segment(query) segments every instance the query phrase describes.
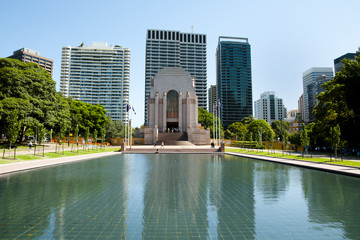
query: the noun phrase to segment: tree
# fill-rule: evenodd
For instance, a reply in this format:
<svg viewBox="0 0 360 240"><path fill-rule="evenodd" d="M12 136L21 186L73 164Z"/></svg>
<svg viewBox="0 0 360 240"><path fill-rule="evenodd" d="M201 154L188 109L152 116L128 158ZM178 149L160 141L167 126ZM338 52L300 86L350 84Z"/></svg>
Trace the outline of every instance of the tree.
<svg viewBox="0 0 360 240"><path fill-rule="evenodd" d="M94 140L94 144L96 144L97 143L97 139L98 133L97 129L95 129L93 134Z"/></svg>
<svg viewBox="0 0 360 240"><path fill-rule="evenodd" d="M202 126L205 129L209 128L210 130L210 135L213 139L215 135L213 132L214 128L213 123L213 114L208 112L208 111L203 109L199 107L198 110L198 121ZM218 132L220 127L221 136L222 134L223 136L223 128L221 124L220 125L219 127L217 124L217 128L215 127L216 128L215 131ZM214 120L218 122L216 123L219 123L219 118L217 117L216 116Z"/></svg>
<svg viewBox="0 0 360 240"><path fill-rule="evenodd" d="M261 120L255 120L251 122L248 126L248 132L255 136L255 137L259 135L259 131L261 131L261 136L262 140L267 141L269 140L269 132L273 131L268 123L264 120L260 119Z"/></svg>
<svg viewBox="0 0 360 240"><path fill-rule="evenodd" d="M276 135L276 138L280 138L281 141L284 141L284 139L288 134L287 135L289 128L290 130L290 122L288 122L281 120L276 120L271 123L271 126Z"/></svg>
<svg viewBox="0 0 360 240"><path fill-rule="evenodd" d="M242 141L244 140L246 135L248 131L247 127L242 123L240 122L235 122L229 126L227 130L228 132L228 136L230 136L230 139L234 139Z"/></svg>
<svg viewBox="0 0 360 240"><path fill-rule="evenodd" d="M17 110L14 110L7 118L7 132L6 130L8 141L9 139L9 158L10 160L11 146L16 143L16 138L17 140L20 125L18 121L18 114ZM14 160L16 157L16 150L14 150Z"/></svg>
<svg viewBox="0 0 360 240"><path fill-rule="evenodd" d="M269 131L268 134L270 136L268 136L270 144L271 149L273 149L275 135L274 131Z"/></svg>
<svg viewBox="0 0 360 240"><path fill-rule="evenodd" d="M56 96L55 83L48 72L35 63L24 63L18 60L12 59L4 58L0 60L0 101L2 101L4 106L8 106L7 109L18 109L18 116L22 126L21 138L22 140L27 128L35 127L39 123L45 122L50 106L54 105ZM0 121L0 131L4 131L4 117L2 117ZM1 113L9 117L9 113L6 113L6 109Z"/></svg>
<svg viewBox="0 0 360 240"><path fill-rule="evenodd" d="M241 121L241 123L245 125L249 125L251 122L255 121L254 117L251 115L247 117L244 117Z"/></svg>
<svg viewBox="0 0 360 240"><path fill-rule="evenodd" d="M108 116L108 121L104 128L105 133L104 133L107 140L108 141L110 142L111 138L124 138L125 136L125 126L121 121L117 120L113 121L110 116L109 118Z"/></svg>
<svg viewBox="0 0 360 240"><path fill-rule="evenodd" d="M304 148L303 154L304 156L304 152L305 150L307 154L308 152L308 150L307 149L309 145L310 139L308 135L308 131L305 125L306 124L303 124L303 128L301 132L301 136L300 141L301 139L301 144Z"/></svg>
<svg viewBox="0 0 360 240"><path fill-rule="evenodd" d="M297 132L293 133L289 135L289 139L292 144L295 144L296 148L295 150L297 151L297 146L301 146L301 132Z"/></svg>
<svg viewBox="0 0 360 240"><path fill-rule="evenodd" d="M359 95L360 87L360 58L358 57L354 60L348 60L346 59L342 60L344 64L342 70L337 73L334 78L323 84L322 86L325 91L321 93L317 96L319 103L314 109L317 128L319 129L319 139L325 139L331 128L339 125L342 130L341 136L350 146L355 147L360 144L360 119L360 109L358 105L360 101L360 93Z"/></svg>
<svg viewBox="0 0 360 240"><path fill-rule="evenodd" d="M335 151L335 158L337 158L337 151L340 146L341 138L341 133L340 126L338 125L334 126L336 127L331 127L330 130L329 135L330 145Z"/></svg>
<svg viewBox="0 0 360 240"><path fill-rule="evenodd" d="M86 127L85 130L84 137L85 143L87 146L89 135L89 131L90 133L89 127Z"/></svg>

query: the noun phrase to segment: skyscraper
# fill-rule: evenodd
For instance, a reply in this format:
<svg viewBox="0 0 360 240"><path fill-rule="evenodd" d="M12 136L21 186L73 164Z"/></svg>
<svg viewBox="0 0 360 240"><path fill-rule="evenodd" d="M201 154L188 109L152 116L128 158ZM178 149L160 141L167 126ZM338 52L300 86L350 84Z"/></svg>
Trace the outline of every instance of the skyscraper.
<svg viewBox="0 0 360 240"><path fill-rule="evenodd" d="M119 120L126 124L127 118L126 106L129 99L130 54L130 49L115 45L113 48L106 43L98 42L94 42L92 46L86 46L83 44L77 47L63 47L62 52L62 60L60 86L60 90L65 97L71 97L76 100L80 100L87 103L104 105L107 114L114 120Z"/></svg>
<svg viewBox="0 0 360 240"><path fill-rule="evenodd" d="M260 99L256 100L254 103L255 112L254 117L257 119L262 119L269 123L270 125L273 121L278 120L284 120L285 117L286 119L286 111L282 99L275 96L275 92L267 91L269 92L266 92L262 93Z"/></svg>
<svg viewBox="0 0 360 240"><path fill-rule="evenodd" d="M51 59L40 56L40 52L31 49L25 48L21 48L21 49L14 51L12 55L7 58L10 58L17 59L23 62L32 62L36 63L46 70L52 75L53 65L53 60Z"/></svg>
<svg viewBox="0 0 360 240"><path fill-rule="evenodd" d="M211 85L208 91L208 99L209 97L208 106L209 112L211 113L213 112L213 108L217 101L217 89L216 85Z"/></svg>
<svg viewBox="0 0 360 240"><path fill-rule="evenodd" d="M355 60L355 56L359 53L349 53L345 54L335 59L334 60L334 64L335 74L340 71L341 71L341 70L344 65L342 62L343 59L354 60Z"/></svg>
<svg viewBox="0 0 360 240"><path fill-rule="evenodd" d="M227 127L233 123L240 121L245 117L252 115L252 87L251 64L251 58L250 45L247 38L227 37L220 36L218 41L217 52L216 54L217 58L217 96L222 105L221 114L221 120L224 127Z"/></svg>
<svg viewBox="0 0 360 240"><path fill-rule="evenodd" d="M305 123L313 122L314 120L313 110L316 105L316 97L319 93L323 91L321 85L332 78L333 78L333 72L332 68L324 67L314 67L309 69L303 73L303 93L304 95L303 100L304 114L303 118Z"/></svg>
<svg viewBox="0 0 360 240"><path fill-rule="evenodd" d="M195 89L198 99L198 106L205 109L207 108L207 83L206 40L206 34L182 33L178 31L154 30L151 29L147 30L146 43L145 89L145 124L147 124L147 109L148 97L150 92L151 82L151 78L163 68L166 67L181 67L188 71L195 80Z"/></svg>

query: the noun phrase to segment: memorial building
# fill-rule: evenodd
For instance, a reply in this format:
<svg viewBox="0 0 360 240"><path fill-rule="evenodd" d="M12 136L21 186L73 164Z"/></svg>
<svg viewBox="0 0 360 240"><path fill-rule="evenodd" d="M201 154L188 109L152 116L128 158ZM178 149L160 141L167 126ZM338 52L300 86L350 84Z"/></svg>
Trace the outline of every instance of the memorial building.
<svg viewBox="0 0 360 240"><path fill-rule="evenodd" d="M195 80L189 73L180 67L166 67L159 71L151 80L150 94L148 100L148 117L148 127L144 131L144 140L145 144L150 144L172 138L176 135L182 138L182 140L186 140L194 144L199 145L210 144L210 130L204 130L198 122L198 99L195 90Z"/></svg>

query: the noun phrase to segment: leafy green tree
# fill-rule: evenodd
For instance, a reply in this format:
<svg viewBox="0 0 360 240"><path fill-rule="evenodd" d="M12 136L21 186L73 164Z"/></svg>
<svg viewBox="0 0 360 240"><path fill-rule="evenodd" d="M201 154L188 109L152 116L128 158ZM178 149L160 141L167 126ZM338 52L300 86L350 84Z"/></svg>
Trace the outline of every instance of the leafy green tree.
<svg viewBox="0 0 360 240"><path fill-rule="evenodd" d="M304 156L304 152L308 153L308 150L307 150L309 146L310 139L308 135L308 131L306 126L304 125L306 124L303 124L303 128L301 132L300 138L301 144L304 148L303 154Z"/></svg>
<svg viewBox="0 0 360 240"><path fill-rule="evenodd" d="M247 117L245 117L240 121L244 126L245 124L245 126L250 124L251 122L255 121L254 117L251 115Z"/></svg>
<svg viewBox="0 0 360 240"><path fill-rule="evenodd" d="M344 65L341 71L335 75L334 79L330 80L322 85L325 91L319 94L317 97L319 101L318 105L314 108L314 112L316 121L315 122L319 130L318 136L320 140L325 139L331 128L339 125L342 131L341 134L342 138L350 145L348 146L357 147L360 143L360 119L360 109L358 104L360 101L360 76L360 58L358 57L354 60L350 60L344 59L343 61Z"/></svg>
<svg viewBox="0 0 360 240"><path fill-rule="evenodd" d="M100 131L101 143L103 146L105 142L105 138L106 132L105 128L101 128Z"/></svg>
<svg viewBox="0 0 360 240"><path fill-rule="evenodd" d="M198 121L202 126L205 129L209 128L210 130L210 135L213 139L215 135L213 132L213 114L208 112L208 111L201 108L198 108ZM220 123L220 127L218 125L217 128L214 130L218 132L220 128L220 134L223 136L224 133L222 125ZM219 122L219 118L217 117L215 117L215 121Z"/></svg>
<svg viewBox="0 0 360 240"><path fill-rule="evenodd" d="M270 140L268 139L269 135L269 132L273 131L268 123L264 120L260 119L261 120L255 120L251 122L248 126L248 131L250 134L251 132L253 136L258 136L260 130L262 140L266 141Z"/></svg>
<svg viewBox="0 0 360 240"><path fill-rule="evenodd" d="M276 120L271 123L271 126L276 135L276 138L280 138L281 141L284 141L284 139L288 134L288 130L290 129L291 123L281 120Z"/></svg>
<svg viewBox="0 0 360 240"><path fill-rule="evenodd" d="M90 131L89 127L86 127L85 130L84 137L85 143L87 146Z"/></svg>
<svg viewBox="0 0 360 240"><path fill-rule="evenodd" d="M301 146L301 132L296 132L289 135L289 140L291 143L296 145L296 149L297 151L297 146Z"/></svg>
<svg viewBox="0 0 360 240"><path fill-rule="evenodd" d="M69 106L71 106L70 113L72 117L72 126L79 125L79 132L83 134L86 130L86 127L89 127L89 131L93 132L95 129L99 129L105 127L109 120L106 116L106 111L102 105L94 105L80 101L73 100L72 98L67 99Z"/></svg>
<svg viewBox="0 0 360 240"><path fill-rule="evenodd" d="M239 122L235 122L229 126L227 130L228 130L228 136L230 136L229 140L230 139L234 139L242 141L244 140L247 133L248 133L248 129L247 128L243 123Z"/></svg>
<svg viewBox="0 0 360 240"><path fill-rule="evenodd" d="M98 143L97 142L98 131L96 128L93 133L94 140L94 144Z"/></svg>
<svg viewBox="0 0 360 240"><path fill-rule="evenodd" d="M14 110L7 118L7 132L6 130L8 140L9 142L9 160L10 158L11 146L16 143L16 138L17 140L20 125L18 119L18 114L17 110ZM15 153L14 155L14 160L15 158ZM14 151L16 151L15 148Z"/></svg>
<svg viewBox="0 0 360 240"><path fill-rule="evenodd" d="M103 128L105 132L105 136L108 142L109 141L110 143L111 138L124 138L125 136L125 126L121 121L117 120L113 121L110 116L108 119L107 125L106 123L105 128Z"/></svg>
<svg viewBox="0 0 360 240"><path fill-rule="evenodd" d="M335 152L335 158L337 158L337 150L339 149L341 140L341 133L340 126L338 125L334 126L336 127L331 127L330 130L329 134L330 146L334 148Z"/></svg>
<svg viewBox="0 0 360 240"><path fill-rule="evenodd" d="M268 135L268 141L269 139L271 149L273 149L274 143L275 134L274 131L269 131L268 133L269 137Z"/></svg>
<svg viewBox="0 0 360 240"><path fill-rule="evenodd" d="M23 139L24 134L28 128L34 127L39 123L45 122L49 110L54 103L57 94L55 88L55 81L52 80L51 75L37 64L33 63L24 63L18 60L12 59L4 58L0 60L0 101L2 101L4 106L8 106L7 108L18 109L19 115L19 119L22 125L21 139ZM0 121L0 131L4 131L3 126L4 117L2 117ZM6 110L1 112L6 115Z"/></svg>

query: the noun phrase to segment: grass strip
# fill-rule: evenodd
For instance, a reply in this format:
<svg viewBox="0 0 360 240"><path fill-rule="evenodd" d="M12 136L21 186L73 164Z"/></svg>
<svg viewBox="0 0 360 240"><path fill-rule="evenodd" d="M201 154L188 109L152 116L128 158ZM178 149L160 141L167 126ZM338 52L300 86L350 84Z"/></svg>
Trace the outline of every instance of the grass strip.
<svg viewBox="0 0 360 240"><path fill-rule="evenodd" d="M287 159L291 159L305 161L315 162L332 164L350 166L356 167L360 167L360 162L354 161L344 160L342 161L337 159L335 162L334 157L330 162L330 158L326 158L308 157L303 157L300 155L291 155L287 153L281 154L283 153L279 153L269 152L266 150L261 151L253 150L249 150L230 148L226 148L225 151L228 152L237 152L247 154L258 155L272 157L282 158Z"/></svg>
<svg viewBox="0 0 360 240"><path fill-rule="evenodd" d="M44 154L46 156L44 157L37 155L30 154L24 155L17 155L15 160L13 159L0 159L0 164L12 163L26 161L36 160L54 158L64 157L75 156L90 154L107 152L111 152L119 150L119 148L112 148L108 147L110 148L100 149L90 149L89 151L79 150L79 152L78 153L69 151L64 151L64 155L62 151L61 154L52 152L48 152Z"/></svg>

